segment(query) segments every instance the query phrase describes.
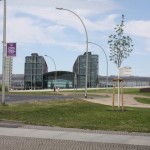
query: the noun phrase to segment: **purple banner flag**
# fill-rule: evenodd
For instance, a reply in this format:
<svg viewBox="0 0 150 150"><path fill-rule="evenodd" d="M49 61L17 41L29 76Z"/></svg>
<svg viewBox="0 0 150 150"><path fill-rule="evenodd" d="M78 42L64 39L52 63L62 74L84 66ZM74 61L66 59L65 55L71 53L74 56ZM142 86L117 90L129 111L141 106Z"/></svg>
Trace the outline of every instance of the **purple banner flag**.
<svg viewBox="0 0 150 150"><path fill-rule="evenodd" d="M14 57L16 56L16 43L7 43L7 56Z"/></svg>

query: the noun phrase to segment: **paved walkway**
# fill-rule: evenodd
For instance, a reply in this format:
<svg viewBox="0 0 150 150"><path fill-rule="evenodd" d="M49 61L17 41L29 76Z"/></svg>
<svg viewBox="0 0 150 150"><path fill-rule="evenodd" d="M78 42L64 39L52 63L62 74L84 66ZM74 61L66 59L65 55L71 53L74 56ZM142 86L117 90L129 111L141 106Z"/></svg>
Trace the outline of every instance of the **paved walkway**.
<svg viewBox="0 0 150 150"><path fill-rule="evenodd" d="M149 98L150 98L150 97L143 96L139 95L134 95L124 94L124 106L135 107L146 108L150 108L150 104L145 104L137 102L134 98L136 97ZM106 105L111 105L112 107L112 94L109 94L107 98L105 95L97 96L89 96L89 98L83 100L89 101L94 103L98 103ZM118 106L117 98L117 94L116 93L115 102L115 106Z"/></svg>
<svg viewBox="0 0 150 150"><path fill-rule="evenodd" d="M69 129L53 127L34 126L24 125L20 125L19 123L17 128L17 123L15 128L9 124L9 126L5 127L6 126L0 127L0 149L4 150L8 150L9 148L12 150L28 150L53 149L51 150L57 149L64 150L79 149L84 150L82 149L89 150L95 150L99 149L104 150L124 150L128 149L137 150L150 150L150 134L148 133L130 133L126 132L96 131L87 130L75 129Z"/></svg>

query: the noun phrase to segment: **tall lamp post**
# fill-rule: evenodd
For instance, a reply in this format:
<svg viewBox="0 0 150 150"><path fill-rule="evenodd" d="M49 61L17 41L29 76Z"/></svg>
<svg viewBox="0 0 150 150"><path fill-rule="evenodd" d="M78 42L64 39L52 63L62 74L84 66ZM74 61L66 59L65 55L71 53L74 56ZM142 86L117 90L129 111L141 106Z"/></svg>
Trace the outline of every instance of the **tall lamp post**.
<svg viewBox="0 0 150 150"><path fill-rule="evenodd" d="M5 69L6 65L6 0L4 0L4 11L3 26L3 42L2 40L3 46L3 55L2 70L2 102L0 103L5 104L5 77L6 67Z"/></svg>
<svg viewBox="0 0 150 150"><path fill-rule="evenodd" d="M108 96L108 59L105 51L101 46L97 44L92 42L87 42L89 43L97 46L104 52L106 59L107 66L106 75L106 96Z"/></svg>
<svg viewBox="0 0 150 150"><path fill-rule="evenodd" d="M57 77L56 66L55 62L53 58L47 55L43 55L49 58L53 61L55 68L55 85L54 86L56 90L56 83Z"/></svg>
<svg viewBox="0 0 150 150"><path fill-rule="evenodd" d="M82 24L84 28L86 36L86 69L85 82L85 98L87 98L87 88L88 74L88 36L86 28L84 23L80 17L74 12L68 9L60 8L55 8L59 10L63 10L68 11L72 13L76 16L78 17Z"/></svg>

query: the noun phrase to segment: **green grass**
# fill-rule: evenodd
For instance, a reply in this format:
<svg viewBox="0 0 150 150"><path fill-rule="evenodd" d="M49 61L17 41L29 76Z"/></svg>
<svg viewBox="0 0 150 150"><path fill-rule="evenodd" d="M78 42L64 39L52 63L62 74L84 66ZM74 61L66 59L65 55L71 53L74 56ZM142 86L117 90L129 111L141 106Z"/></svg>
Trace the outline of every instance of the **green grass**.
<svg viewBox="0 0 150 150"><path fill-rule="evenodd" d="M135 97L135 100L141 103L148 104L150 104L150 98L145 98Z"/></svg>
<svg viewBox="0 0 150 150"><path fill-rule="evenodd" d="M124 88L123 91L124 94L141 94L140 91L140 89L132 88ZM97 92L104 93L107 91L105 89L101 89L99 90L95 90L96 93ZM112 87L111 89L108 89L109 94L110 93L114 92L113 91ZM94 92L94 90L88 91L91 92L89 93ZM116 86L116 92L117 94L117 90L118 90Z"/></svg>
<svg viewBox="0 0 150 150"><path fill-rule="evenodd" d="M0 119L17 120L29 124L43 125L56 126L72 128L94 129L99 130L112 130L139 132L150 132L150 109L138 108L133 108L125 107L125 111L112 111L112 107L98 104L96 104L80 100L71 100L69 101L58 101L40 102L36 102L20 104L2 105L0 105Z"/></svg>
<svg viewBox="0 0 150 150"><path fill-rule="evenodd" d="M123 94L127 94L134 95L132 94L137 95L146 96L150 97L150 92L142 92L141 93L140 88L123 88ZM89 96L99 95L103 96L106 92L106 89L88 89L87 94ZM71 90L73 91L62 91L62 93L69 92L67 93L73 94L74 92L78 92L76 93L84 95L84 90L79 90L75 91ZM112 94L113 92L113 88L109 88L108 90L108 94ZM116 90L115 92L117 95L118 90L116 86Z"/></svg>
<svg viewBox="0 0 150 150"><path fill-rule="evenodd" d="M142 94L150 96L150 93L143 92L145 93L140 92L140 88L123 88L123 93L126 94L139 94L144 95ZM99 89L90 89L86 90L89 91L87 92L91 94L92 93L105 93L106 91L106 89L102 89L98 88ZM74 90L70 90L62 91L65 93L66 92L70 93L68 92L72 93L73 92L84 93L84 89L82 90L76 90L78 91ZM108 93L112 93L113 92L113 88L108 88ZM116 86L116 92L117 94L117 90L118 90Z"/></svg>

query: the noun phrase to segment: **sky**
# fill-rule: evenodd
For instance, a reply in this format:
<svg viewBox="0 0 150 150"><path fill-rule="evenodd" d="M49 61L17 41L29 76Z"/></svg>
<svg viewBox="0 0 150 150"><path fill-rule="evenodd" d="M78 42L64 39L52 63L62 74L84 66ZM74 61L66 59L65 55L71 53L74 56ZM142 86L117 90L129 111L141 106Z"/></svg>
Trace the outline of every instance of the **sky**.
<svg viewBox="0 0 150 150"><path fill-rule="evenodd" d="M86 36L83 24L82 23L79 18L69 11L61 10L57 10L56 7L68 9L76 13L81 18L85 25L88 36L88 41L99 45L103 48L101 50L97 45L88 44L88 51L99 55L99 75L105 76L107 71L106 58L103 51L104 50L108 59L108 75L117 75L118 73L117 66L109 59L110 53L109 44L108 46L109 35L115 34L115 28L118 23L120 25L122 13L125 17L124 35L132 38L134 47L128 58L123 61L120 67L132 67L132 76L143 76L150 77L150 71L149 67L150 61L150 17L149 12L150 0L27 0L23 1L19 0L7 0L7 14L6 39L7 43L17 42L17 55L13 59L13 74L24 74L24 69L25 57L31 55L31 53L37 53L41 56L48 55L54 60L57 70L72 71L73 64L78 56L84 54L86 51ZM0 3L0 40L3 41L3 9L4 5L3 0ZM55 69L54 65L51 59L47 57L45 57L48 67L48 71L54 71ZM2 42L0 42L0 75L2 72L2 57L3 47Z"/></svg>

